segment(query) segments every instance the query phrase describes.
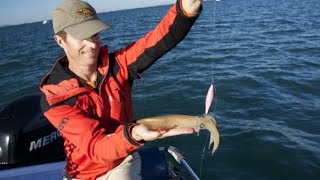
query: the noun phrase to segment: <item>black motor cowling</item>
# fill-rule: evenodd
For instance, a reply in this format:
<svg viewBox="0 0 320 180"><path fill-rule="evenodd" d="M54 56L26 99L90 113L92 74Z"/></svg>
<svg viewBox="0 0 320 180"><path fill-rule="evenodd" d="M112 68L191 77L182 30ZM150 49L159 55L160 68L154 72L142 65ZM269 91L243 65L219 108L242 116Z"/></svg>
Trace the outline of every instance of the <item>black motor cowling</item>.
<svg viewBox="0 0 320 180"><path fill-rule="evenodd" d="M21 166L22 165L26 165L63 160L64 158L63 140L57 131L43 115L40 105L41 94L33 94L33 95L25 96L10 103L0 109L0 167L1 169L5 168Z"/></svg>

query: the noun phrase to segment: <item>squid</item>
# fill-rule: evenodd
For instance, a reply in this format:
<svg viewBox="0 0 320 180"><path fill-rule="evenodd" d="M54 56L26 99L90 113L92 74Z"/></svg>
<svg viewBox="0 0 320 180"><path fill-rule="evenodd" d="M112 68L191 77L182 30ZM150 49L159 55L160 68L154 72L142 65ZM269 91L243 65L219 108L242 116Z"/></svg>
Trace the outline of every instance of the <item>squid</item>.
<svg viewBox="0 0 320 180"><path fill-rule="evenodd" d="M180 115L166 115L168 116L163 116L153 117L141 119L136 122L139 124L143 124L152 130L162 131L163 130L167 130L175 128L185 128L204 129L208 130L210 133L210 139L208 148L210 148L214 143L212 150L212 154L215 152L219 145L220 137L217 127L215 118L209 115L198 116Z"/></svg>

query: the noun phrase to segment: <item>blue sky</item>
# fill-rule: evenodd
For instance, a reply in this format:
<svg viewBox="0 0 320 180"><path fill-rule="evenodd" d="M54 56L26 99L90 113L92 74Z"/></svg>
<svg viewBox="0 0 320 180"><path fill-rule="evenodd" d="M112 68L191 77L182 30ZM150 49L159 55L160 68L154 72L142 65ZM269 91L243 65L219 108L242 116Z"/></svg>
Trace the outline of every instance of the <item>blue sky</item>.
<svg viewBox="0 0 320 180"><path fill-rule="evenodd" d="M12 25L26 23L41 21L51 19L51 13L55 8L59 4L64 0L2 0L0 4L0 26L7 25ZM103 12L112 11L123 9L129 9L141 7L158 6L156 5L170 4L175 2L175 0L85 0L88 2L99 12Z"/></svg>

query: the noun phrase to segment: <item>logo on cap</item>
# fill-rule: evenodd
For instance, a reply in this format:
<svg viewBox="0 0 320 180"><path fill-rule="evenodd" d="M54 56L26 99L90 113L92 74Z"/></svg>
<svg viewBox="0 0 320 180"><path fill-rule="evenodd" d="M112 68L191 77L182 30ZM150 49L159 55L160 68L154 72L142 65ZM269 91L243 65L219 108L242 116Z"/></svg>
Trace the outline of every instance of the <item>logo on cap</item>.
<svg viewBox="0 0 320 180"><path fill-rule="evenodd" d="M79 8L81 9L77 9L76 12L77 14L85 16L91 15L95 14L94 11L90 10L92 9L86 8Z"/></svg>

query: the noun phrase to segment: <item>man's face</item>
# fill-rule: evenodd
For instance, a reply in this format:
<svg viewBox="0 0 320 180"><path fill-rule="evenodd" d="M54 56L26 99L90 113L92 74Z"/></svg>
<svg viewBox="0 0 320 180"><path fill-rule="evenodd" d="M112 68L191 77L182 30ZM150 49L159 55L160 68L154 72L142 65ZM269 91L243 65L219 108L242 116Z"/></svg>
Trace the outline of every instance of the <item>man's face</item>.
<svg viewBox="0 0 320 180"><path fill-rule="evenodd" d="M88 38L81 40L72 37L71 35L67 34L65 39L64 40L60 37L56 37L56 40L59 45L63 48L68 58L70 64L71 63L72 63L77 66L87 66L96 65L100 48L101 47L100 40L100 36L98 33Z"/></svg>

